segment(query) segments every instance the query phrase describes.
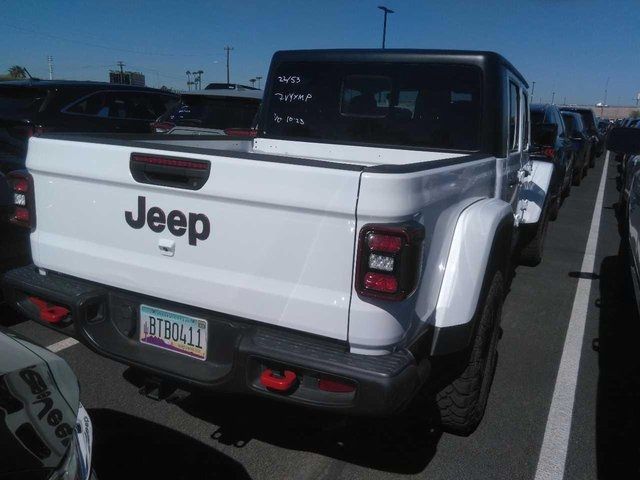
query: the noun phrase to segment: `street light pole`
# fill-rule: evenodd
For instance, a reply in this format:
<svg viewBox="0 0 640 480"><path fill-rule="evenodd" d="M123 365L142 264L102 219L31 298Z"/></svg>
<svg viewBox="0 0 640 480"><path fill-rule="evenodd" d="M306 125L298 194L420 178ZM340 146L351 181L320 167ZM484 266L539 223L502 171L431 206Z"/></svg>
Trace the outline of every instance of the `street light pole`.
<svg viewBox="0 0 640 480"><path fill-rule="evenodd" d="M380 6L377 8L381 9L384 13L383 34L382 45L382 49L385 49L386 41L387 16L387 15L391 13L395 13L394 11L390 9L385 6Z"/></svg>

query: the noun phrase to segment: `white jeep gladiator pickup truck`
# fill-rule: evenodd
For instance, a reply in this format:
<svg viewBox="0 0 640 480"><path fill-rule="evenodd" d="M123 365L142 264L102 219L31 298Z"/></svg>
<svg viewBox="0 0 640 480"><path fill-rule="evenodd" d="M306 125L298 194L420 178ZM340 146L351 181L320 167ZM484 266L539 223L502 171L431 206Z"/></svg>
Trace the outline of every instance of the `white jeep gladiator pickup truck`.
<svg viewBox="0 0 640 480"><path fill-rule="evenodd" d="M348 414L389 415L414 402L436 400L443 429L457 433L470 434L482 419L494 370L500 318L512 257L533 264L540 262L546 222L546 193L551 173L547 163L533 164L528 159L529 129L528 85L520 73L500 55L489 52L421 50L278 51L273 58L256 138L232 140L217 136L49 134L30 139L26 171L11 174L17 207L12 221L30 228L33 265L8 272L2 279L6 298L27 317L73 335L96 352L183 387L253 394Z"/></svg>

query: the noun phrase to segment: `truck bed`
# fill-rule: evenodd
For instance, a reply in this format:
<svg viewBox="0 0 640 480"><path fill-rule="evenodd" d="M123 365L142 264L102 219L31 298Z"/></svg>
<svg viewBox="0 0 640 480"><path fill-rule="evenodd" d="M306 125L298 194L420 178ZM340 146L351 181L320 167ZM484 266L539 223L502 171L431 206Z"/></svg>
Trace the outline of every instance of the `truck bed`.
<svg viewBox="0 0 640 480"><path fill-rule="evenodd" d="M356 170L385 173L402 173L446 166L489 157L485 154L466 153L428 149L388 147L372 145L367 146L331 144L320 142L307 142L266 139L233 139L218 135L203 135L199 136L160 134L82 134L48 133L39 137L44 139L102 144L170 151L183 153L212 154L223 157L243 158L249 160L264 161L349 170Z"/></svg>

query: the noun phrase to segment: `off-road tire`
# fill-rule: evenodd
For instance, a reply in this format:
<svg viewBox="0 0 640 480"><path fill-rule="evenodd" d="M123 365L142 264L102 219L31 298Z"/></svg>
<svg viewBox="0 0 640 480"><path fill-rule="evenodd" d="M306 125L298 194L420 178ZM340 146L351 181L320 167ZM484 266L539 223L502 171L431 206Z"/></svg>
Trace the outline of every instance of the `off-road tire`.
<svg viewBox="0 0 640 480"><path fill-rule="evenodd" d="M466 366L460 375L440 390L435 396L435 402L439 416L438 423L443 431L459 435L466 436L474 432L482 420L485 411L497 360L497 345L499 337L499 328L504 296L504 288L502 275L499 270L493 276L482 306L478 311L477 328Z"/></svg>
<svg viewBox="0 0 640 480"><path fill-rule="evenodd" d="M572 185L575 186L580 186L583 176L583 171L581 171L572 177Z"/></svg>
<svg viewBox="0 0 640 480"><path fill-rule="evenodd" d="M535 225L523 225L521 235L519 253L519 261L520 265L531 266L536 266L542 261L549 217L548 207L545 205L538 223Z"/></svg>

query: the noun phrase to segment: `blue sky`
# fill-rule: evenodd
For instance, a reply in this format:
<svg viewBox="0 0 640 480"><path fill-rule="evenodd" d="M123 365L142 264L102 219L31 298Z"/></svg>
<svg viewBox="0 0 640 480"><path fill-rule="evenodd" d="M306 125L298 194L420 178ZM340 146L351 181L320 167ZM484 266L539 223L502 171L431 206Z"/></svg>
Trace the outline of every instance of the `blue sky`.
<svg viewBox="0 0 640 480"><path fill-rule="evenodd" d="M0 0L0 72L17 63L26 66L33 75L48 78L46 55L53 55L55 78L106 80L108 70L121 60L130 68L146 74L147 84L186 88L185 70L204 69L203 82L224 81L226 77L224 45L232 45L231 80L241 84L258 75L266 77L271 56L275 50L305 48L377 48L381 44L382 12L376 8L383 0L322 1L217 1L113 0L109 2L71 1ZM440 48L493 50L505 55L530 81L535 81L535 101L549 101L554 90L556 102L593 103L603 100L608 76L608 104L633 104L640 87L640 5L637 0L597 0L440 1L386 0L385 4L397 12L389 16L387 48Z"/></svg>

